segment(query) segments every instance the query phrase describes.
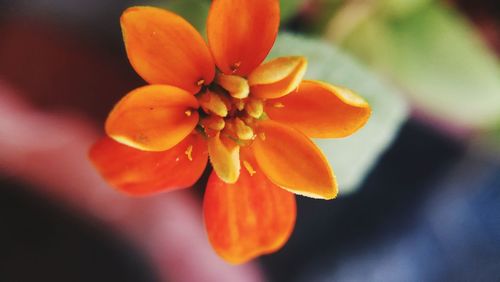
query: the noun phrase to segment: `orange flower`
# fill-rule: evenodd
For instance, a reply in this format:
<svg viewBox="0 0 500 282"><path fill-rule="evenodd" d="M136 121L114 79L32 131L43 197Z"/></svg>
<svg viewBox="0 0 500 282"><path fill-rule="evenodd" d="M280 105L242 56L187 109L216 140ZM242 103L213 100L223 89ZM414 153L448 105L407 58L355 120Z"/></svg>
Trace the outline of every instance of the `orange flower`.
<svg viewBox="0 0 500 282"><path fill-rule="evenodd" d="M295 222L296 207L293 193L316 198L331 199L337 195L337 184L329 164L319 149L309 138L335 138L348 136L364 125L370 115L370 107L363 99L346 89L316 81L302 81L308 63L304 57L282 57L261 64L269 52L276 38L279 25L279 0L213 0L207 24L208 46L194 28L182 18L168 11L151 7L134 7L126 10L121 18L124 41L130 62L139 75L151 84L131 91L117 104L109 115L105 127L108 136L93 146L90 157L102 176L117 189L131 195L145 195L192 186L204 171L209 156L213 169L204 196L204 218L209 240L217 253L229 263L242 263L260 255L276 251L288 240Z"/></svg>

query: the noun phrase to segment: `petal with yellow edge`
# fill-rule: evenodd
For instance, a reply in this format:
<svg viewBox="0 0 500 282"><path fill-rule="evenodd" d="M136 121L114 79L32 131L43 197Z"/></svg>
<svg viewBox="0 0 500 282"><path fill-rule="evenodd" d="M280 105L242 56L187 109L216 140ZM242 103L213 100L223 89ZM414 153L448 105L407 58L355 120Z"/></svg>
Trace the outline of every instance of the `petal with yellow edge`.
<svg viewBox="0 0 500 282"><path fill-rule="evenodd" d="M270 119L292 126L312 138L335 138L348 136L356 131L364 125L368 120L371 114L371 109L368 103L364 99L347 89L316 81L303 81L300 85L297 91L281 98L267 101L265 111Z"/></svg>
<svg viewBox="0 0 500 282"><path fill-rule="evenodd" d="M234 74L242 76L246 76L264 60L271 49L277 36L280 21L279 0L214 0L212 2L207 21L207 34L209 45L216 63L220 70L226 74Z"/></svg>
<svg viewBox="0 0 500 282"><path fill-rule="evenodd" d="M106 132L110 137L123 144L145 151L162 151L167 150L176 145L192 132L198 121L199 117L197 111L198 103L195 97L186 91L176 87L163 85L149 85L134 90L121 99L113 109L109 115L105 125Z"/></svg>
<svg viewBox="0 0 500 282"><path fill-rule="evenodd" d="M240 174L240 160L239 156L240 148L236 143L218 132L215 136L208 138L208 149L211 163L214 170L218 177L224 181L228 183L234 183L237 181Z"/></svg>
<svg viewBox="0 0 500 282"><path fill-rule="evenodd" d="M227 184L214 173L210 176L205 193L203 207L205 224L209 240L216 252L226 261L233 264L243 263L263 254L271 253L281 248L287 241L295 225L296 213L295 195L282 189L271 182L260 170L256 163L246 159L247 165L253 167L249 170L243 168L238 181L234 184Z"/></svg>
<svg viewBox="0 0 500 282"><path fill-rule="evenodd" d="M108 137L103 138L92 147L89 156L95 166L105 180L111 185L120 191L130 195L139 196L148 195L160 192L168 191L192 186L202 174L206 166L208 158L208 154L205 140L198 134L191 134L178 144L169 150L161 152L146 152L135 149L119 143Z"/></svg>
<svg viewBox="0 0 500 282"><path fill-rule="evenodd" d="M258 123L257 132L257 136L251 147L253 151L257 162L259 166L269 179L275 184L294 193L314 198L331 199L337 195L338 190L335 178L328 162L318 147L306 136L297 130L274 121L266 120Z"/></svg>
<svg viewBox="0 0 500 282"><path fill-rule="evenodd" d="M183 18L169 11L152 7L132 7L123 12L121 19L122 32L128 57L132 65L138 74L150 84L167 84L182 88L194 94L199 91L202 84L208 84L213 80L215 72L215 66L209 50L200 34Z"/></svg>
<svg viewBox="0 0 500 282"><path fill-rule="evenodd" d="M307 60L303 57L296 56L292 57L282 57L274 59L261 65L257 68L249 75L248 80L252 95L260 98L269 99L282 97L297 89L305 74L307 67Z"/></svg>

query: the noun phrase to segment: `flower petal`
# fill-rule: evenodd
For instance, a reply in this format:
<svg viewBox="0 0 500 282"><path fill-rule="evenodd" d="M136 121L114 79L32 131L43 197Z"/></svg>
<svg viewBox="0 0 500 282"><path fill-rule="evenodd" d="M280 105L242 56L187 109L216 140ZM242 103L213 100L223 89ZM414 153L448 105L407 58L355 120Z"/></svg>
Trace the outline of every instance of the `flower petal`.
<svg viewBox="0 0 500 282"><path fill-rule="evenodd" d="M219 131L215 136L208 138L208 149L211 163L215 172L217 173L218 177L227 183L234 183L237 181L240 174L240 164L239 151L240 147L233 141L223 136L222 137Z"/></svg>
<svg viewBox="0 0 500 282"><path fill-rule="evenodd" d="M252 161L255 171L251 176L247 170L243 169L238 180L235 184L228 184L222 180L214 173L210 176L204 196L204 218L209 240L217 253L224 259L230 263L237 264L245 262L263 254L271 253L279 249L286 243L295 225L296 213L295 196L273 184L260 170L255 162Z"/></svg>
<svg viewBox="0 0 500 282"><path fill-rule="evenodd" d="M243 76L247 75L265 59L275 41L279 26L279 1L275 0L213 0L207 22L207 33L209 45L216 63L220 70L226 74L235 74Z"/></svg>
<svg viewBox="0 0 500 282"><path fill-rule="evenodd" d="M294 57L282 57L274 59L259 66L249 75L248 82L251 87L251 92L253 96L267 99L285 96L297 88L302 80L307 68L307 60L303 57L296 56Z"/></svg>
<svg viewBox="0 0 500 282"><path fill-rule="evenodd" d="M307 137L298 131L294 129L273 121L268 120L259 122L257 130L257 137L252 144L252 149L258 164L263 171L272 182L294 193L314 198L332 199L337 195L337 185L332 171L326 159L318 147Z"/></svg>
<svg viewBox="0 0 500 282"><path fill-rule="evenodd" d="M315 138L331 138L344 137L353 133L364 125L370 116L371 112L369 104L362 98L347 89L315 81L302 81L297 92L293 92L284 97L267 102L265 109L266 113L271 119L294 127L308 136Z"/></svg>
<svg viewBox="0 0 500 282"><path fill-rule="evenodd" d="M121 25L126 49L130 62L138 74L150 84L167 84L182 88L194 94L199 91L201 84L208 84L213 80L215 72L215 66L209 50L200 34L183 18L171 12L162 9L151 7L131 7L124 12L121 17Z"/></svg>
<svg viewBox="0 0 500 282"><path fill-rule="evenodd" d="M206 144L204 139L198 134L191 134L180 143L167 151L159 152L148 152L140 151L119 143L108 137L104 138L95 144L92 148L89 155L91 160L102 176L108 183L123 192L132 195L147 195L159 192L168 191L192 186L202 174L206 166L208 155Z"/></svg>
<svg viewBox="0 0 500 282"><path fill-rule="evenodd" d="M106 131L109 136L119 142L138 149L148 151L163 151L171 148L177 144L193 131L198 121L198 112L193 109L198 108L198 103L195 97L182 89L171 86L161 85L149 85L134 90L125 96L114 108L109 115L106 124Z"/></svg>

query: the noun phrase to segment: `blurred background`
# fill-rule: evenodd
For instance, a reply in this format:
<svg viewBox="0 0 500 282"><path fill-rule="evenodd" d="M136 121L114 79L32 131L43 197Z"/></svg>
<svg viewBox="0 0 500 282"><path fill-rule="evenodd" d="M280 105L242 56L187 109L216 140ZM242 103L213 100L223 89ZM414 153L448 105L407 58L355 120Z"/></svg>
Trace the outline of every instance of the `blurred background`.
<svg viewBox="0 0 500 282"><path fill-rule="evenodd" d="M341 181L341 196L333 201L321 201L298 197L298 215L296 228L289 241L279 252L238 267L229 266L213 253L204 233L201 211L201 202L207 174L191 189L145 198L129 198L114 191L103 182L87 160L88 147L102 135L103 121L114 103L130 90L144 84L129 65L122 42L118 17L127 6L150 5L165 7L181 14L203 32L210 0L167 0L135 1L113 0L0 0L0 281L375 281L500 281L500 66L500 3L495 0L282 0L282 19L281 34L270 57L288 54L305 55L309 60L308 76L347 86L366 98L373 107L373 117L365 128L350 139L319 142Z"/></svg>

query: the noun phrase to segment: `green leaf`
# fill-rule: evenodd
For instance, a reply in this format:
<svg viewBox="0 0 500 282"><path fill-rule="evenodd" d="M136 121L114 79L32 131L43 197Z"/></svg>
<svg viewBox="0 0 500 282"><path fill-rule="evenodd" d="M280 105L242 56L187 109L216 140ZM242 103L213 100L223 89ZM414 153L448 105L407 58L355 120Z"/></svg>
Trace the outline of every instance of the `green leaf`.
<svg viewBox="0 0 500 282"><path fill-rule="evenodd" d="M325 81L329 83L348 87L364 97L370 104L372 108L372 115L366 126L352 136L341 139L316 139L316 143L320 146L332 165L340 185L340 192L345 194L355 190L375 163L380 154L389 146L402 123L406 120L408 111L406 104L396 90L383 82L351 58L337 49L324 42L284 33L280 35L270 55L271 58L282 56L297 55L305 56L309 62L306 78Z"/></svg>
<svg viewBox="0 0 500 282"><path fill-rule="evenodd" d="M301 0L281 0L280 3L280 7L281 21L283 22L287 20L296 14L300 6L305 1Z"/></svg>
<svg viewBox="0 0 500 282"><path fill-rule="evenodd" d="M468 22L453 10L438 3L429 3L404 17L386 17L376 14L361 24L346 37L342 45L370 65L386 74L406 91L417 107L434 116L463 126L475 128L489 128L500 122L500 69L496 57L489 51Z"/></svg>
<svg viewBox="0 0 500 282"><path fill-rule="evenodd" d="M148 1L148 5L159 7L169 10L176 13L181 16L188 21L203 35L205 35L206 29L206 21L210 5L210 1L200 0L152 0Z"/></svg>
<svg viewBox="0 0 500 282"><path fill-rule="evenodd" d="M149 0L145 3L148 5L159 7L172 11L180 15L190 22L194 27L204 35L206 31L206 23L211 1L207 0ZM284 22L296 14L301 4L303 4L304 0L281 0L280 5L281 21ZM138 4L145 5L140 0Z"/></svg>
<svg viewBox="0 0 500 282"><path fill-rule="evenodd" d="M398 18L405 17L410 15L419 9L427 5L431 2L435 2L437 0L381 0L376 3L376 6L382 14L389 17L393 17Z"/></svg>

